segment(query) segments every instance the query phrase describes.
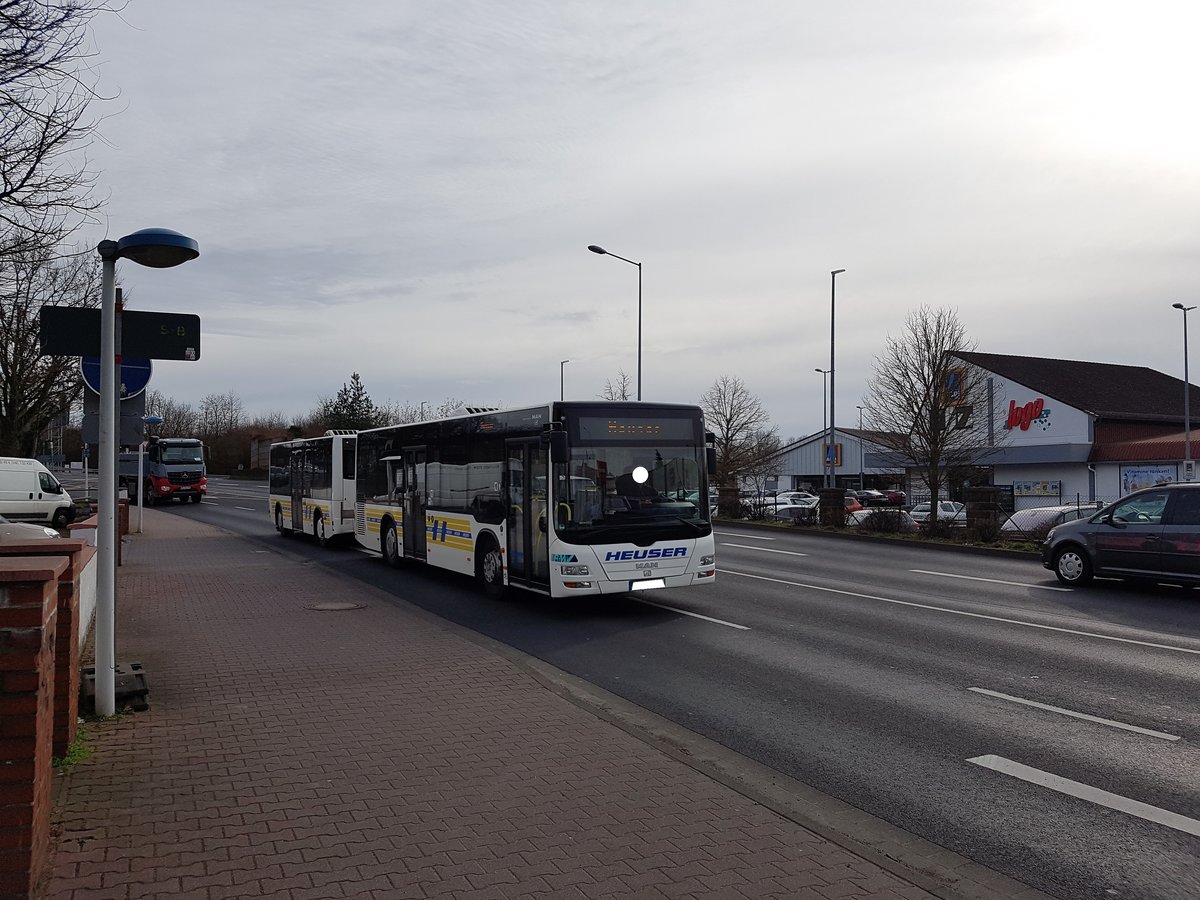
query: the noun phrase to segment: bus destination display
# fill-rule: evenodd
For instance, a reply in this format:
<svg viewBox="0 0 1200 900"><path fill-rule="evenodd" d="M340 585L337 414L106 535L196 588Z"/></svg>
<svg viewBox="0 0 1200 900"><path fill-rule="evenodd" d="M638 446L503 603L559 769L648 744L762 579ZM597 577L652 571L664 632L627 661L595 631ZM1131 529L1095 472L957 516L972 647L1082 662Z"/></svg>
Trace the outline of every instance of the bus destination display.
<svg viewBox="0 0 1200 900"><path fill-rule="evenodd" d="M645 418L582 416L577 419L580 437L585 440L649 440L694 441L696 437L695 422L690 418L679 417Z"/></svg>

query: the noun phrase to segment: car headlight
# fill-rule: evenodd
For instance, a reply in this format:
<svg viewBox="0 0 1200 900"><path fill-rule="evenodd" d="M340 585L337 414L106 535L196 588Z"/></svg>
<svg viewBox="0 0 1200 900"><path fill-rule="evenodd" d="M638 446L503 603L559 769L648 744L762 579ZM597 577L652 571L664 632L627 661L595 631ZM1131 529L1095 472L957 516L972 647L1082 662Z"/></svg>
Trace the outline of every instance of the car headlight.
<svg viewBox="0 0 1200 900"><path fill-rule="evenodd" d="M562 575L581 576L588 576L590 573L587 565L563 565L560 570Z"/></svg>
<svg viewBox="0 0 1200 900"><path fill-rule="evenodd" d="M708 566L715 565L715 555L710 554L710 555L701 556L700 563L701 566Z"/></svg>
<svg viewBox="0 0 1200 900"><path fill-rule="evenodd" d="M43 530L47 537L60 538L61 536L58 531L48 527L44 527Z"/></svg>

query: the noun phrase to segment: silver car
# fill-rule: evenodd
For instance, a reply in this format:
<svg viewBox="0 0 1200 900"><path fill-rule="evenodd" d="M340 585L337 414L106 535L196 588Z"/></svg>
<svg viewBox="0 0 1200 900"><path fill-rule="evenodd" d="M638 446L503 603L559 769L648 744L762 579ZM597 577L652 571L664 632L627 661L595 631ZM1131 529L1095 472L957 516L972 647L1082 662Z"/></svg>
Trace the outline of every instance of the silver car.
<svg viewBox="0 0 1200 900"><path fill-rule="evenodd" d="M34 524L13 522L0 514L0 542L7 542L62 538L61 534L53 528Z"/></svg>

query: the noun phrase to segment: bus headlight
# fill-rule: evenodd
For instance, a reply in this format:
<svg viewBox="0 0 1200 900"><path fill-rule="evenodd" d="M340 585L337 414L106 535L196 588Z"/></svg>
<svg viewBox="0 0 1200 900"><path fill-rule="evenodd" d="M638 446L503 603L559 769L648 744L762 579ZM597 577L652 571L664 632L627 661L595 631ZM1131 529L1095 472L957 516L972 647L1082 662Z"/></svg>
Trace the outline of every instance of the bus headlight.
<svg viewBox="0 0 1200 900"><path fill-rule="evenodd" d="M700 566L710 566L715 565L715 555L706 555L701 557L700 562Z"/></svg>
<svg viewBox="0 0 1200 900"><path fill-rule="evenodd" d="M561 574L565 576L588 576L590 573L587 565L565 565L561 567Z"/></svg>

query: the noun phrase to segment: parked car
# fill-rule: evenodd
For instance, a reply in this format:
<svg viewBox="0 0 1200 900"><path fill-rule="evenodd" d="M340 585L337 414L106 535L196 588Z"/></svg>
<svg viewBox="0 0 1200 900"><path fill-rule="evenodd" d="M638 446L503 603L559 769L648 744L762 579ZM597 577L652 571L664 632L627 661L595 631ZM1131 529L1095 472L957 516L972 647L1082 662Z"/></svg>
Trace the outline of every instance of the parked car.
<svg viewBox="0 0 1200 900"><path fill-rule="evenodd" d="M891 501L884 492L868 489L857 492L857 498L864 507L878 507L891 505Z"/></svg>
<svg viewBox="0 0 1200 900"><path fill-rule="evenodd" d="M905 491L890 489L884 492L892 504L899 506L904 506L907 500Z"/></svg>
<svg viewBox="0 0 1200 900"><path fill-rule="evenodd" d="M1170 483L1137 491L1089 517L1057 526L1050 531L1042 545L1042 563L1054 572L1059 581L1068 585L1085 585L1096 575L1126 578L1144 578L1156 581L1194 585L1200 582L1200 513L1200 483Z"/></svg>
<svg viewBox="0 0 1200 900"><path fill-rule="evenodd" d="M856 511L864 508L863 504L858 500L856 496L851 496L848 492L844 499L844 500L847 513Z"/></svg>
<svg viewBox="0 0 1200 900"><path fill-rule="evenodd" d="M919 530L919 525L906 510L893 507L869 507L848 513L846 525L866 530L893 533L912 533Z"/></svg>
<svg viewBox="0 0 1200 900"><path fill-rule="evenodd" d="M819 498L813 497L807 500L801 500L795 503L778 505L770 512L770 517L777 520L790 521L794 523L809 524L817 523L819 516Z"/></svg>
<svg viewBox="0 0 1200 900"><path fill-rule="evenodd" d="M966 526L966 508L964 504L954 501L938 501L938 522L955 526ZM923 527L931 519L932 502L924 502L914 505L910 511L911 517Z"/></svg>
<svg viewBox="0 0 1200 900"><path fill-rule="evenodd" d="M1001 526L1001 535L1008 538L1018 539L1041 539L1052 528L1065 523L1094 515L1099 510L1099 504L1082 505L1077 504L1029 508L1014 512Z"/></svg>
<svg viewBox="0 0 1200 900"><path fill-rule="evenodd" d="M6 542L62 538L62 535L56 530L46 526L27 523L13 522L0 514L0 542Z"/></svg>

